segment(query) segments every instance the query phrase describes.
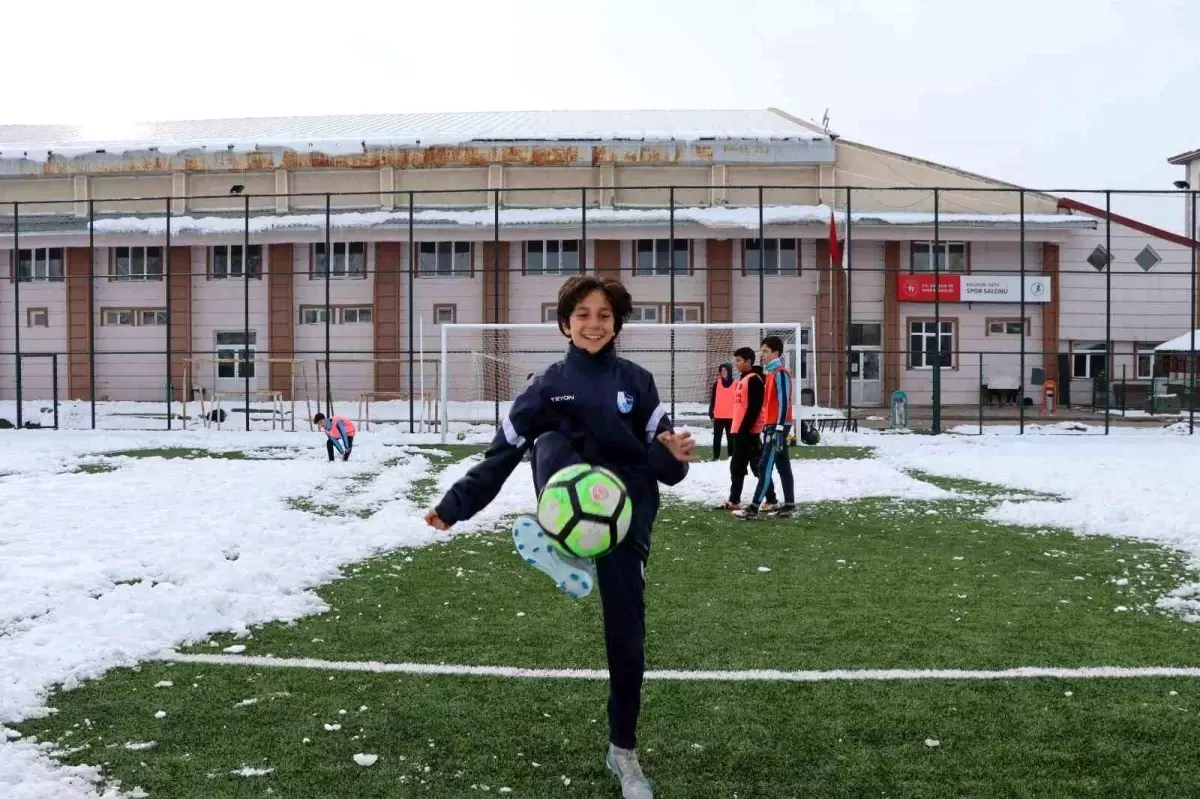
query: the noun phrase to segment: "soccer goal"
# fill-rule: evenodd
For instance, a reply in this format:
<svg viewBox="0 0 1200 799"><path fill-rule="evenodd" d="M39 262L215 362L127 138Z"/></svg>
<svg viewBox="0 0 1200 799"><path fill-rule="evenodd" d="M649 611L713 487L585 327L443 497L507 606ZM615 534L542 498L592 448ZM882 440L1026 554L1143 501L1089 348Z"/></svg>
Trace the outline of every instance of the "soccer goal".
<svg viewBox="0 0 1200 799"><path fill-rule="evenodd" d="M711 390L721 363L732 363L735 349L749 346L757 355L762 337L777 334L784 342L785 358L798 386L793 395L797 418L801 418L800 406L816 402L815 346L811 323L774 322L770 323L627 323L617 340L617 355L640 364L654 374L661 401L667 405L676 424L698 426L710 424L707 415ZM533 378L564 356L567 344L556 324L475 324L446 324L441 326L438 398L441 440L446 442L454 424L460 433L476 425L493 425L506 415L512 402Z"/></svg>

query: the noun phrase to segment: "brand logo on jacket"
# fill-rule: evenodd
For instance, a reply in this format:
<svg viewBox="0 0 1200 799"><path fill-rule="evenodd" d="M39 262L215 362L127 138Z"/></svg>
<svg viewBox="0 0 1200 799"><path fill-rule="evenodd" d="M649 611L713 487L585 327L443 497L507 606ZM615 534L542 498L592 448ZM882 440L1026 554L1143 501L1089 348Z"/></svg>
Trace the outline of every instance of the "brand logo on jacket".
<svg viewBox="0 0 1200 799"><path fill-rule="evenodd" d="M551 402L557 403L562 402L572 401L575 399L575 395L571 394L572 395L563 395L559 396L551 397Z"/></svg>
<svg viewBox="0 0 1200 799"><path fill-rule="evenodd" d="M622 391L618 391L616 397L617 408L620 413L627 414L633 410L634 406L634 397Z"/></svg>

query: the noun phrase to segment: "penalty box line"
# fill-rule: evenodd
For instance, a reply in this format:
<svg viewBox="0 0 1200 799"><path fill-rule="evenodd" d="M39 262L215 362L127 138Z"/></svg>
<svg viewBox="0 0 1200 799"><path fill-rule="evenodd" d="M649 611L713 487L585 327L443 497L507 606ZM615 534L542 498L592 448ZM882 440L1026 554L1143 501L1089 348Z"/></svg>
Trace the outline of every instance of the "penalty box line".
<svg viewBox="0 0 1200 799"><path fill-rule="evenodd" d="M1024 667L994 670L952 669L887 669L783 670L763 669L741 670L648 670L643 677L649 681L788 682L961 680L1155 678L1174 677L1200 678L1200 667L1124 667L1101 666L1072 668ZM159 656L157 660L175 663L244 666L267 668L433 676L469 676L521 679L608 680L608 670L592 669L566 669L359 661L337 661L306 658L288 658L227 654L185 654L172 652Z"/></svg>

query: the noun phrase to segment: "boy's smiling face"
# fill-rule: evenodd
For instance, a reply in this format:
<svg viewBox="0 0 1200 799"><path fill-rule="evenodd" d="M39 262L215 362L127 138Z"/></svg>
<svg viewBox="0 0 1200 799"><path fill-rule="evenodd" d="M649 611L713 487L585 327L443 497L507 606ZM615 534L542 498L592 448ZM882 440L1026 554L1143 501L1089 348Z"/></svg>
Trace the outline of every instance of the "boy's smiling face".
<svg viewBox="0 0 1200 799"><path fill-rule="evenodd" d="M607 295L598 289L586 295L576 306L570 315L567 333L575 346L591 354L596 354L611 342L615 335L613 310Z"/></svg>

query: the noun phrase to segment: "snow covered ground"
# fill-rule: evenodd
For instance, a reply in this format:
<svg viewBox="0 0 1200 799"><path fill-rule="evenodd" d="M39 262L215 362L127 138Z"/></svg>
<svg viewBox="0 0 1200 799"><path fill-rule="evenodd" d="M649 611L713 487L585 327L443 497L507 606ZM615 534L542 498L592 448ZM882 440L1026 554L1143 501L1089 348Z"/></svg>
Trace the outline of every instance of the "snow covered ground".
<svg viewBox="0 0 1200 799"><path fill-rule="evenodd" d="M351 463L326 463L322 438L316 433L255 432L15 431L0 433L0 690L0 725L47 713L45 691L144 660L169 647L273 620L321 612L324 604L311 589L337 577L338 567L400 546L422 546L437 539L406 495L413 481L427 475L430 464L421 450L436 444L437 434L414 436L383 428L359 437ZM1200 532L1194 522L1192 497L1200 492L1200 439L1169 430L1116 430L1110 435L939 437L874 434L825 434L825 443L874 446L877 459L795 462L798 497L801 502L879 496L909 499L949 498L952 494L907 475L909 469L1058 494L1064 501L1002 501L990 515L996 520L1036 527L1061 526L1087 534L1110 534L1154 541L1182 549L1200 565ZM0 726L0 797L97 797L96 770L60 768L47 756L48 748L9 737ZM194 447L253 455L251 460L103 457L116 471L89 474L72 471L112 451L167 447ZM482 530L504 515L530 509L533 493L528 465L523 463L489 509L455 531ZM695 463L688 479L667 495L712 504L727 491L727 463ZM288 500L336 501L346 487L357 491L344 501L348 510L373 508L374 516L316 516L293 507ZM1200 594L1184 589L1159 602L1200 620ZM470 467L471 461L451 465L438 479L442 490ZM464 438L475 443L490 440L491 428L477 428ZM366 484L352 478L380 473Z"/></svg>

